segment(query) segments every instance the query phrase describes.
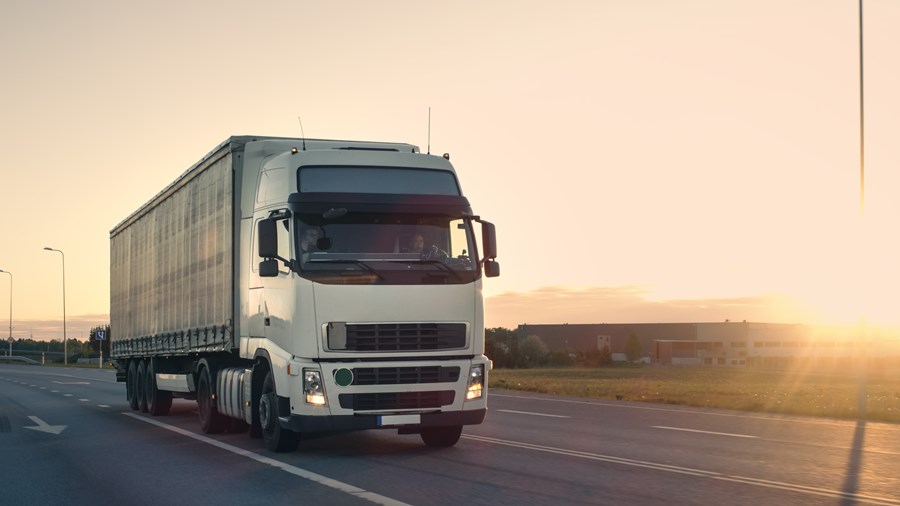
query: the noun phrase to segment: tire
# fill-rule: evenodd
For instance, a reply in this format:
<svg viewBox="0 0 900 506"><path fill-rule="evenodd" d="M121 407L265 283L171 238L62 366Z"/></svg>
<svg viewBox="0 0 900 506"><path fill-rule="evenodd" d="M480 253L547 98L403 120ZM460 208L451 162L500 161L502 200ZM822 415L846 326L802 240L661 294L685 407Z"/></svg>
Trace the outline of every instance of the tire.
<svg viewBox="0 0 900 506"><path fill-rule="evenodd" d="M146 389L146 383L145 379L146 373L146 363L144 360L140 360L138 364L135 379L136 392L138 407L141 412L147 413L149 410L147 402Z"/></svg>
<svg viewBox="0 0 900 506"><path fill-rule="evenodd" d="M424 443L430 447L451 447L455 445L460 438L462 431L462 425L458 426L438 427L425 428L421 429L420 435Z"/></svg>
<svg viewBox="0 0 900 506"><path fill-rule="evenodd" d="M152 416L164 416L168 414L172 404L172 393L168 391L162 391L158 390L155 378L155 372L154 361L150 360L147 364L146 371L146 375L144 379L144 390L149 412Z"/></svg>
<svg viewBox="0 0 900 506"><path fill-rule="evenodd" d="M267 448L274 452L292 452L298 447L300 440L300 434L282 427L277 419L284 414L279 412L277 395L273 373L269 371L264 379L261 395L259 399L259 416L263 439Z"/></svg>
<svg viewBox="0 0 900 506"><path fill-rule="evenodd" d="M199 416L201 428L204 433L209 434L220 433L224 431L227 419L217 411L216 401L212 398L212 382L208 366L201 371L197 389L197 399Z"/></svg>
<svg viewBox="0 0 900 506"><path fill-rule="evenodd" d="M131 359L128 364L126 378L126 397L129 405L132 410L138 410L139 408L137 389L138 388L137 381L137 362Z"/></svg>
<svg viewBox="0 0 900 506"><path fill-rule="evenodd" d="M259 413L259 401L261 394L262 387L259 379L266 371L264 370L260 372L254 371L252 378L251 409L251 422L249 426L248 436L252 439L258 439L262 438L262 431Z"/></svg>

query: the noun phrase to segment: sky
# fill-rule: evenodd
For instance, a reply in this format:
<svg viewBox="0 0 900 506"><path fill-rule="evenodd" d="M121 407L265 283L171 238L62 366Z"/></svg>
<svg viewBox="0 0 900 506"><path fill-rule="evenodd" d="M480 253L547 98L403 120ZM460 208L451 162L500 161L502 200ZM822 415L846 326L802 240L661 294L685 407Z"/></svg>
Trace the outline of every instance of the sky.
<svg viewBox="0 0 900 506"><path fill-rule="evenodd" d="M58 338L62 336L62 256L43 247L65 251L67 337L83 338L90 327L109 320L109 230L230 135L301 136L298 115L308 137L409 142L427 149L430 106L432 153L448 153L476 213L497 224L501 277L485 280L486 325L512 327L524 323L743 321L899 325L900 239L896 230L900 187L900 1L865 0L865 213L860 212L859 28L857 0L661 0L393 2L340 1L192 2L51 1L2 3L0 29L0 149L0 269L12 272L13 337ZM0 273L0 335L7 334L11 277Z"/></svg>

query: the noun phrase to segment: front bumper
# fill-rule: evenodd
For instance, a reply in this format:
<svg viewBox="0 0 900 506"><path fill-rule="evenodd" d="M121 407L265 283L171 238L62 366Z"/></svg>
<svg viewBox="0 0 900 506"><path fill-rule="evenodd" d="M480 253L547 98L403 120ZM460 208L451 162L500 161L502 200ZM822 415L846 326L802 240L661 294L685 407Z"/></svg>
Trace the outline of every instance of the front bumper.
<svg viewBox="0 0 900 506"><path fill-rule="evenodd" d="M424 413L420 415L420 422L416 424L391 424L389 416L370 415L303 416L294 414L288 417L281 417L279 420L282 427L297 432L345 431L384 428L403 429L414 431L421 428L448 426L473 425L482 423L486 415L487 409L481 409L462 411Z"/></svg>

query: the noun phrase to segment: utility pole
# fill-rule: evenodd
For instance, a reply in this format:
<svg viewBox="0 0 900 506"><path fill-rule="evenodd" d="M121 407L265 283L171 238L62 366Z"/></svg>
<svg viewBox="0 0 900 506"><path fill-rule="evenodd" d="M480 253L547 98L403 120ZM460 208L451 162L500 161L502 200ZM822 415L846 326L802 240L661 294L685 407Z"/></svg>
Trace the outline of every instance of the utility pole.
<svg viewBox="0 0 900 506"><path fill-rule="evenodd" d="M0 273L7 273L10 277L10 284L9 307L9 335L8 339L9 345L9 356L12 357L12 344L14 340L12 336L12 291L13 277L11 273L7 271L0 269Z"/></svg>
<svg viewBox="0 0 900 506"><path fill-rule="evenodd" d="M62 276L63 298L63 320L64 342L64 364L66 367L68 363L67 360L68 356L67 351L66 321L66 304L65 297L66 293L65 286L65 258L64 253L60 250L48 247L44 247L43 249L48 251L52 251L59 252L62 257Z"/></svg>

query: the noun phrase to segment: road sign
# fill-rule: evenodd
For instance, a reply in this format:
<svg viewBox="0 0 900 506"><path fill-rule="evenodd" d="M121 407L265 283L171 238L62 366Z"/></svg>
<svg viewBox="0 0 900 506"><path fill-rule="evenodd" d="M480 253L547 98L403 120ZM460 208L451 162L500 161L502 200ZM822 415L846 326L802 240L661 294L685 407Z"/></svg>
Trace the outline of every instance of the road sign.
<svg viewBox="0 0 900 506"><path fill-rule="evenodd" d="M10 343L13 343L14 341L13 337L11 336L6 340Z"/></svg>
<svg viewBox="0 0 900 506"><path fill-rule="evenodd" d="M106 339L107 335L107 331L105 330L97 330L95 334L95 339L99 341L107 340Z"/></svg>

